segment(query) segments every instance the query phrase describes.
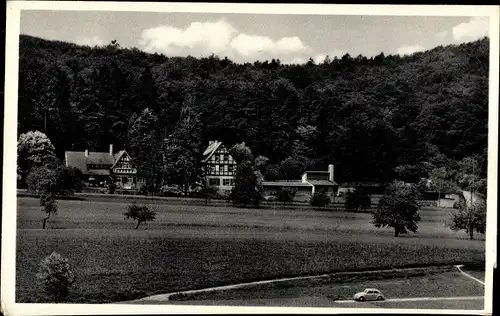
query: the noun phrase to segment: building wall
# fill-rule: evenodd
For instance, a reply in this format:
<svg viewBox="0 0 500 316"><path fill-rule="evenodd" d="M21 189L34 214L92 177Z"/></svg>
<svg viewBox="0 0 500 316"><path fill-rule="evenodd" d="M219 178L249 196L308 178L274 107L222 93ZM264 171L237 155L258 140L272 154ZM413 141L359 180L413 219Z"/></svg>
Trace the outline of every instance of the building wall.
<svg viewBox="0 0 500 316"><path fill-rule="evenodd" d="M438 200L438 203L439 207L448 208L453 208L453 207L456 202L454 199L442 198Z"/></svg>
<svg viewBox="0 0 500 316"><path fill-rule="evenodd" d="M234 180L234 176L220 176L208 175L205 177L206 185L207 187L221 191L230 191L233 187ZM214 181L219 183L217 184L213 183Z"/></svg>
<svg viewBox="0 0 500 316"><path fill-rule="evenodd" d="M296 194L294 198L294 201L299 202L309 202L312 195L312 187L303 186L305 187L300 186L302 187L295 187L297 190ZM268 196L273 195L280 190L281 190L282 187L276 186L267 186L265 187L264 188L264 196Z"/></svg>
<svg viewBox="0 0 500 316"><path fill-rule="evenodd" d="M210 157L206 163L205 168L206 174L205 179L207 187L221 191L228 191L232 189L234 181L234 176L236 172L236 163L225 147L221 145L214 154ZM213 183L214 181L219 183Z"/></svg>

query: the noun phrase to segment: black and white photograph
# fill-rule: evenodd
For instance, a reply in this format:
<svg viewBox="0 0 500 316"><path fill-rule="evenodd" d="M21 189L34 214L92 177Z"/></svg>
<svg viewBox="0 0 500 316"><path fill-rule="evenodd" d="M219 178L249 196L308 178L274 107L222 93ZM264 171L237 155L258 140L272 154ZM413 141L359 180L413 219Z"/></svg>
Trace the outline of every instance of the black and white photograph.
<svg viewBox="0 0 500 316"><path fill-rule="evenodd" d="M491 314L497 228L499 19L499 6L454 6L183 3L13 1L7 4L2 227L2 311L5 315L195 313L200 312L231 313L450 313Z"/></svg>

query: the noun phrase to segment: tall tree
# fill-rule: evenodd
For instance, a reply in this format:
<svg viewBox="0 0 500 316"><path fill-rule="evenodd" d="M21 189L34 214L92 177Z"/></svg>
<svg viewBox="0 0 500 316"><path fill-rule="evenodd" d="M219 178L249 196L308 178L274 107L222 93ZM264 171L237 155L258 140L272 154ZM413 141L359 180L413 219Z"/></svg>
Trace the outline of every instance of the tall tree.
<svg viewBox="0 0 500 316"><path fill-rule="evenodd" d="M157 131L157 116L149 109L145 109L133 122L130 132L131 156L135 165L137 166L137 173L138 177L145 179L147 191L156 192L161 184L163 177L163 160L162 141Z"/></svg>
<svg viewBox="0 0 500 316"><path fill-rule="evenodd" d="M186 195L190 185L200 182L202 174L202 167L200 163L201 155L201 141L202 137L201 133L202 127L201 125L200 114L195 111L195 100L193 96L188 96L181 110L181 115L174 131L165 141L164 147L165 157L165 161L168 177L173 183L180 184Z"/></svg>

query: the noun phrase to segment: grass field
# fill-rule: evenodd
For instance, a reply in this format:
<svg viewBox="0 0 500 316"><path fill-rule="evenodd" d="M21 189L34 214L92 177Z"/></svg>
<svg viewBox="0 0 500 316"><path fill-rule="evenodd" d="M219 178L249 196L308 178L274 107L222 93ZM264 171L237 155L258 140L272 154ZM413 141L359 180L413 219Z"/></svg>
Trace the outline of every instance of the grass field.
<svg viewBox="0 0 500 316"><path fill-rule="evenodd" d="M124 201L109 200L87 201L58 201L60 213L49 220L47 230L41 230L42 213L36 198L20 197L18 201L17 217L18 221L16 259L16 298L18 302L39 302L43 300L36 289L36 274L40 260L55 250L68 258L74 269L77 278L68 301L74 302L108 302L128 300L154 294L288 276L313 274L328 272L412 265L484 261L484 240L467 240L465 233L455 233L444 226L450 215L449 210L428 208L421 211L422 220L418 233L395 238L391 229L376 229L370 222L371 214L293 209L240 209L223 205L208 207L178 203L158 202L152 205L157 213L156 221L140 226L138 230L133 229L135 225L122 217L127 205Z"/></svg>

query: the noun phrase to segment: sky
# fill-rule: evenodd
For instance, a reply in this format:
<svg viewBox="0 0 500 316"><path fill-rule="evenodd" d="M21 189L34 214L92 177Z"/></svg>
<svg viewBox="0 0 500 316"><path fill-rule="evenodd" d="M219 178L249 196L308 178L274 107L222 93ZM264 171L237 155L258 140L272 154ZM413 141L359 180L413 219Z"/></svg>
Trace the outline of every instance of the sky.
<svg viewBox="0 0 500 316"><path fill-rule="evenodd" d="M430 49L440 45L456 44L476 40L488 35L489 23L488 17L446 16L384 16L362 15L312 15L197 13L98 11L22 10L21 15L20 33L40 37L45 39L66 41L89 46L105 45L116 39L122 47L135 47L143 51L161 53L167 56L186 56L201 57L213 54L239 62L249 62L279 58L282 63L304 63L311 57L318 63L322 62L328 54L331 58L348 53L354 57L360 54L368 57L380 54L398 54L403 55Z"/></svg>

